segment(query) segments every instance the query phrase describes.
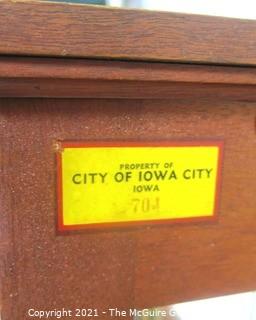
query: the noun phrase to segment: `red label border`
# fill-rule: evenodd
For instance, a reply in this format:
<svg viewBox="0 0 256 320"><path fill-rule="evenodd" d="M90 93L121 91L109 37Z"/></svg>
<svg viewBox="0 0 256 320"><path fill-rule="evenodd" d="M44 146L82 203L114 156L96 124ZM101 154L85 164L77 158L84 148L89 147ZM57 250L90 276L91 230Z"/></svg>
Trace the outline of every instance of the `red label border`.
<svg viewBox="0 0 256 320"><path fill-rule="evenodd" d="M221 179L223 158L224 140L188 140L184 141L174 140L172 141L98 141L58 141L59 150L56 152L57 172L57 230L62 232L67 231L86 229L92 229L118 227L140 226L147 225L160 225L181 223L194 222L202 222L217 221L220 203ZM64 225L63 220L63 200L62 167L62 150L66 148L107 147L192 147L190 146L203 147L209 147L214 146L219 148L218 159L218 163L215 194L213 216L206 216L186 218L163 219L155 220L127 221L129 222L109 222L88 224L70 225Z"/></svg>

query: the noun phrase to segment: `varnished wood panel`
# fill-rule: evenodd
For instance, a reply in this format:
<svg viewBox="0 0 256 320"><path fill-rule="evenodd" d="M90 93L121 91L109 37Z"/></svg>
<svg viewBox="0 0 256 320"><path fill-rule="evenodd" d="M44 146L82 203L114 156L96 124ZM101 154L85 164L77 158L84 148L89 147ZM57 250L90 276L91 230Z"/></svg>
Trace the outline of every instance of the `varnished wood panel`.
<svg viewBox="0 0 256 320"><path fill-rule="evenodd" d="M91 6L33 1L0 1L0 54L13 55L59 56L95 58L139 60L193 62L200 63L256 65L256 21L173 13L108 8Z"/></svg>
<svg viewBox="0 0 256 320"><path fill-rule="evenodd" d="M191 99L180 101L169 100L39 99L1 99L1 154L2 180L6 184L2 191L5 217L5 239L8 243L2 247L4 255L4 272L3 319L28 319L24 314L28 307L43 309L56 308L95 307L102 310L112 306L121 308L158 306L182 301L250 290L255 290L256 268L256 238L255 199L256 179L255 162L256 156L255 103ZM92 231L87 230L62 234L56 233L56 169L54 145L56 140L100 140L104 139L126 140L207 139L216 138L224 140L225 148L219 218L217 222L201 223L190 223L182 225L165 225Z"/></svg>

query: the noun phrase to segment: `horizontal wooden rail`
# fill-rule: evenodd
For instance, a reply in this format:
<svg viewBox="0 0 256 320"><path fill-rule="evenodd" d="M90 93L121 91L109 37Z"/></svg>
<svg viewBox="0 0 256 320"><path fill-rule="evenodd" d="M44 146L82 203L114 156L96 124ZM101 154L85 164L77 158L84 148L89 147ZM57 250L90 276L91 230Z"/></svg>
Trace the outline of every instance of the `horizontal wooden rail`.
<svg viewBox="0 0 256 320"><path fill-rule="evenodd" d="M188 98L198 98L249 101L256 101L256 68L225 67L173 64L169 63L152 63L105 61L100 61L81 59L51 59L4 57L0 59L0 97L48 97L61 98L65 97L78 98L125 98L129 99L142 98L158 99L173 98L179 99Z"/></svg>
<svg viewBox="0 0 256 320"><path fill-rule="evenodd" d="M233 84L256 85L256 68L240 67L207 66L179 64L165 63L155 63L115 61L101 61L84 59L48 58L41 59L35 58L0 57L0 78L23 78L58 79L76 79L99 80L112 80L143 81L150 82L154 81L173 82L204 83Z"/></svg>

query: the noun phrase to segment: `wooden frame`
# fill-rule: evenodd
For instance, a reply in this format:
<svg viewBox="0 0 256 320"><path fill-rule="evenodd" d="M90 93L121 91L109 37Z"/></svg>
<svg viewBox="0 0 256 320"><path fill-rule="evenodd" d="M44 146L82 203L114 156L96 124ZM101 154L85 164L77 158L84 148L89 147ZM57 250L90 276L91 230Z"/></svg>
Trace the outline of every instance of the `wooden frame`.
<svg viewBox="0 0 256 320"><path fill-rule="evenodd" d="M0 297L2 318L17 320L26 318L26 310L31 306L49 310L49 300L58 309L64 306L106 309L108 306L122 308L145 308L243 291L255 290L256 268L255 229L256 147L256 21L98 7L34 1L0 1L0 65L1 185L1 269ZM201 223L163 225L111 230L81 230L59 237L56 228L57 221L56 182L56 141L81 141L118 140L124 141L167 140L221 140L226 144L219 217L215 224ZM102 314L102 319L110 318Z"/></svg>

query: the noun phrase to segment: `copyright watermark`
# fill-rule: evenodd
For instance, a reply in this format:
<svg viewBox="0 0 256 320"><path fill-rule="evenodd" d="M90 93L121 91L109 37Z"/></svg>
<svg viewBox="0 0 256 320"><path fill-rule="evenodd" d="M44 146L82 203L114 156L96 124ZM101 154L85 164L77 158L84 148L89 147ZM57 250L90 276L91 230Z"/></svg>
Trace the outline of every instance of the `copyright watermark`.
<svg viewBox="0 0 256 320"><path fill-rule="evenodd" d="M67 317L73 318L77 317L78 318L90 318L95 317L106 316L116 318L120 318L129 316L135 319L139 319L141 317L158 317L162 319L165 318L170 319L171 317L175 318L176 312L172 309L145 309L140 310L136 309L123 310L116 308L109 308L105 310L102 310L90 308L84 308L68 309L64 308L60 309L44 310L38 310L34 308L29 308L27 314L30 318L39 319L54 319L69 318Z"/></svg>

